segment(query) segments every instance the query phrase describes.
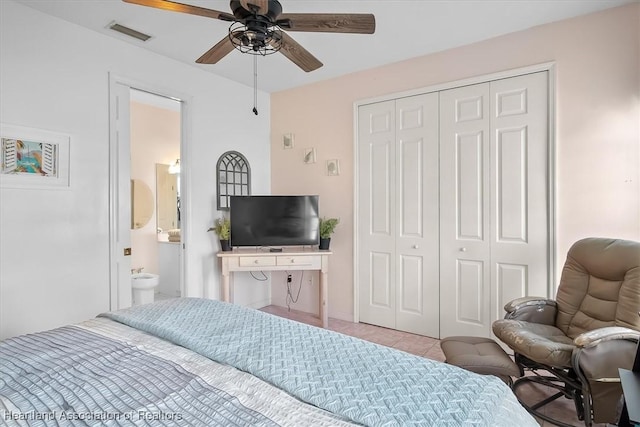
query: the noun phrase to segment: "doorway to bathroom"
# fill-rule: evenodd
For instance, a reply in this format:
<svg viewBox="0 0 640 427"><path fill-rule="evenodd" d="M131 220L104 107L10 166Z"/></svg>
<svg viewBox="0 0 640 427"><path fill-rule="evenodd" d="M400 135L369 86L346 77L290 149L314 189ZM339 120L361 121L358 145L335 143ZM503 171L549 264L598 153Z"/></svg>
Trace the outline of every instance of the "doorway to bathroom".
<svg viewBox="0 0 640 427"><path fill-rule="evenodd" d="M149 292L154 300L179 297L184 294L184 261L185 241L183 233L186 223L184 212L185 182L182 172L185 132L184 126L186 113L184 98L173 96L155 88L110 75L110 267L111 279L110 306L112 310L128 307L134 303L135 295L141 300L149 301ZM150 291L144 290L146 296L142 299L139 285L143 282L154 285ZM133 280L140 275L157 277L157 286L154 280ZM132 292L132 282L136 283L136 293Z"/></svg>
<svg viewBox="0 0 640 427"><path fill-rule="evenodd" d="M180 297L182 292L180 287L181 237L180 170L181 102L165 97L131 88L130 93L130 123L131 177L133 184L133 217L131 235L131 270L135 272L145 272L158 276L158 285L153 289L156 300L161 299ZM153 196L147 199L138 197L137 186L143 186L143 193L149 193ZM137 304L135 291L133 304Z"/></svg>

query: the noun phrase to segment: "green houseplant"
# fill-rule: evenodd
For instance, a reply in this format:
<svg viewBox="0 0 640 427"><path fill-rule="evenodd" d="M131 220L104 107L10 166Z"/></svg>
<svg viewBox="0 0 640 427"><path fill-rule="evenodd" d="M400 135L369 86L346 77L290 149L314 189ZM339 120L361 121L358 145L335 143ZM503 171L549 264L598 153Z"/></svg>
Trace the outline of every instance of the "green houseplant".
<svg viewBox="0 0 640 427"><path fill-rule="evenodd" d="M319 250L328 250L330 245L331 235L334 231L339 222L339 218L327 218L324 217L320 219L319 229L320 239Z"/></svg>
<svg viewBox="0 0 640 427"><path fill-rule="evenodd" d="M227 217L217 218L214 222L214 226L209 228L207 231L214 231L217 235L220 241L222 251L227 251L231 250L230 239L230 221Z"/></svg>

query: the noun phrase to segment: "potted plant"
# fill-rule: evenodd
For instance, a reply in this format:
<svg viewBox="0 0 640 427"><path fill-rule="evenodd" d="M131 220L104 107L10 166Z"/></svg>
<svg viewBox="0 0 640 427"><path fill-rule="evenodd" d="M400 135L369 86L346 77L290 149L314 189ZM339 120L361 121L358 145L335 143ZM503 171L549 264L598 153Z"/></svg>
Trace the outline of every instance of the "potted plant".
<svg viewBox="0 0 640 427"><path fill-rule="evenodd" d="M231 251L230 238L230 219L223 217L221 218L217 218L214 223L214 227L210 227L207 231L214 231L217 235L220 241L222 251Z"/></svg>
<svg viewBox="0 0 640 427"><path fill-rule="evenodd" d="M320 239L319 250L328 250L330 245L331 235L334 231L339 222L339 218L324 218L324 217L320 219L319 229Z"/></svg>

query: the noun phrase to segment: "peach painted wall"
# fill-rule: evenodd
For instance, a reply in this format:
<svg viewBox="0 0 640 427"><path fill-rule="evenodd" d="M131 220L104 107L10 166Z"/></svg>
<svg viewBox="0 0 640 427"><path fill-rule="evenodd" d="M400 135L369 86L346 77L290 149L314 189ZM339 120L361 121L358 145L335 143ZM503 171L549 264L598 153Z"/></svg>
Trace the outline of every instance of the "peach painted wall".
<svg viewBox="0 0 640 427"><path fill-rule="evenodd" d="M598 13L536 27L485 41L273 94L271 98L271 125L272 193L277 194L297 193L320 194L320 214L339 217L341 222L332 241L333 256L330 265L329 316L350 319L353 313L354 155L354 103L360 100L552 61L556 64L556 262L559 269L572 242L585 236L604 236L640 240L640 4L632 4ZM292 308L314 312L317 302L317 278L312 285L304 283L302 303L294 304ZM272 297L273 304L284 305L284 279L274 275ZM340 159L341 175L329 178L324 171L326 159ZM301 161L304 147L316 147L318 163L307 166ZM284 133L295 133L295 148L282 150L281 140Z"/></svg>

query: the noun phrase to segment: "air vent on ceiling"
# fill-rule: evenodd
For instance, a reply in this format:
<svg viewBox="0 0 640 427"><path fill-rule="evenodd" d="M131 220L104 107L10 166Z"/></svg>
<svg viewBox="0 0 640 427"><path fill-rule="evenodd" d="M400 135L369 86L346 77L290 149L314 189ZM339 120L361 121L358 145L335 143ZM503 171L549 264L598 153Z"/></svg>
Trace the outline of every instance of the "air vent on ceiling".
<svg viewBox="0 0 640 427"><path fill-rule="evenodd" d="M113 22L108 25L109 29L116 31L131 37L135 38L144 42L151 38L151 36L138 31L133 29L119 24L115 22Z"/></svg>

